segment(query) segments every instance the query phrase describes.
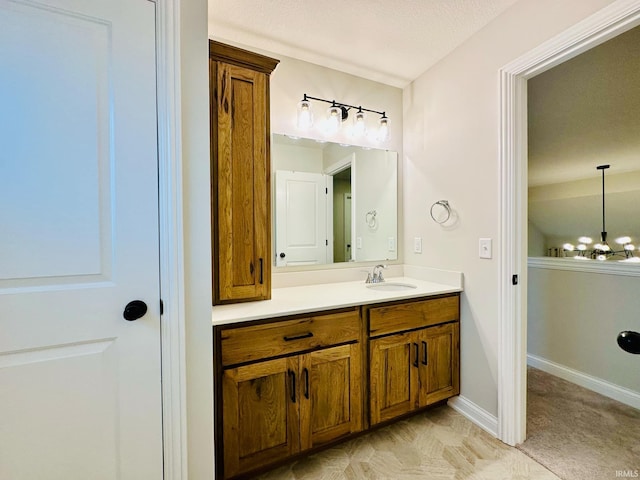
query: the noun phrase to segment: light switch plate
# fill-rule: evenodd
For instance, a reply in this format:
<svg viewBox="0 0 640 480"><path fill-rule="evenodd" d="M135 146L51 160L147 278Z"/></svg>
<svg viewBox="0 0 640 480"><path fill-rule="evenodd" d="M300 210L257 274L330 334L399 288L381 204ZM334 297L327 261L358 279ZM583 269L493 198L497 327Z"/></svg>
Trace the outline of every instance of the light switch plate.
<svg viewBox="0 0 640 480"><path fill-rule="evenodd" d="M395 251L395 237L388 237L388 251L392 251L391 252Z"/></svg>
<svg viewBox="0 0 640 480"><path fill-rule="evenodd" d="M490 259L492 258L492 238L479 238L479 258Z"/></svg>
<svg viewBox="0 0 640 480"><path fill-rule="evenodd" d="M361 249L362 247L362 237L357 237L356 240L356 248Z"/></svg>
<svg viewBox="0 0 640 480"><path fill-rule="evenodd" d="M414 253L422 253L422 238L420 237L414 237Z"/></svg>

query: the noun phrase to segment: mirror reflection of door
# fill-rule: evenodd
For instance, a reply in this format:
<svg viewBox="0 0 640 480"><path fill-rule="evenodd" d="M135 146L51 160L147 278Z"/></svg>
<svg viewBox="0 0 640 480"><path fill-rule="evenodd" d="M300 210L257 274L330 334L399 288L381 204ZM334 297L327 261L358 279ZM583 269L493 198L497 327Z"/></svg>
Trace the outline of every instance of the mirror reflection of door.
<svg viewBox="0 0 640 480"><path fill-rule="evenodd" d="M351 235L351 166L349 162L346 168L333 174L333 226L334 238L333 249L334 253L333 262L347 262L352 260Z"/></svg>
<svg viewBox="0 0 640 480"><path fill-rule="evenodd" d="M276 175L276 265L281 266L325 264L330 257L327 227L327 205L330 188L331 177L318 173L300 172L277 170Z"/></svg>

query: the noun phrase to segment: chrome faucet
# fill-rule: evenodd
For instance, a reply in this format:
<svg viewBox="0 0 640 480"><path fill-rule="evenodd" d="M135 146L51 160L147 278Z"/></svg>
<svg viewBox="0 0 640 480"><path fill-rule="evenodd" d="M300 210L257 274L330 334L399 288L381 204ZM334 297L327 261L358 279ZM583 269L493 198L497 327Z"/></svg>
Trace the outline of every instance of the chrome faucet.
<svg viewBox="0 0 640 480"><path fill-rule="evenodd" d="M371 281L370 283L380 283L385 281L381 270L387 268L386 265L379 264L379 265L374 266L372 270Z"/></svg>

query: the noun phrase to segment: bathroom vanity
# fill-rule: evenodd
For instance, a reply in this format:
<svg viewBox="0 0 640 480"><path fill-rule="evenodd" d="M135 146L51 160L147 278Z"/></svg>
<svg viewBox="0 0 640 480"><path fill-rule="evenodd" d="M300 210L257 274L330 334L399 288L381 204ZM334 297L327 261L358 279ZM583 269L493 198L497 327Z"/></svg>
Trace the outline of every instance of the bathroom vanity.
<svg viewBox="0 0 640 480"><path fill-rule="evenodd" d="M267 469L296 455L307 453L416 412L459 393L459 287L411 279L400 279L416 287L397 290L376 290L359 281L274 289L272 300L234 305L216 306L213 310L213 327L215 383L217 478L242 478Z"/></svg>

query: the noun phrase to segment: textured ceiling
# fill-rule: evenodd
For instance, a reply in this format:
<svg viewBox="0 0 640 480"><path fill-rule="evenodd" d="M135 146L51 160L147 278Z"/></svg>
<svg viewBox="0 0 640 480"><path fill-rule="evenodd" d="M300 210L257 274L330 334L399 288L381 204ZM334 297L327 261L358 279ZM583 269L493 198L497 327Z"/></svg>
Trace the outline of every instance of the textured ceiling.
<svg viewBox="0 0 640 480"><path fill-rule="evenodd" d="M611 168L605 171L606 227L610 234L610 245L617 236L630 235L637 246L640 241L640 224L637 219L640 197L640 27L636 27L588 51L529 80L528 137L529 221L556 247L567 241L575 243L578 237L584 235L599 240L602 222L602 173L595 168L599 165L609 164Z"/></svg>
<svg viewBox="0 0 640 480"><path fill-rule="evenodd" d="M590 50L529 80L528 89L529 186L557 183L586 178L600 179L600 172L595 169L597 165L610 164L611 168L606 172L607 176L640 170L640 27L636 27Z"/></svg>
<svg viewBox="0 0 640 480"><path fill-rule="evenodd" d="M209 37L238 45L256 48L314 63L401 88L405 86L487 24L517 0L510 0L311 0L209 0Z"/></svg>

